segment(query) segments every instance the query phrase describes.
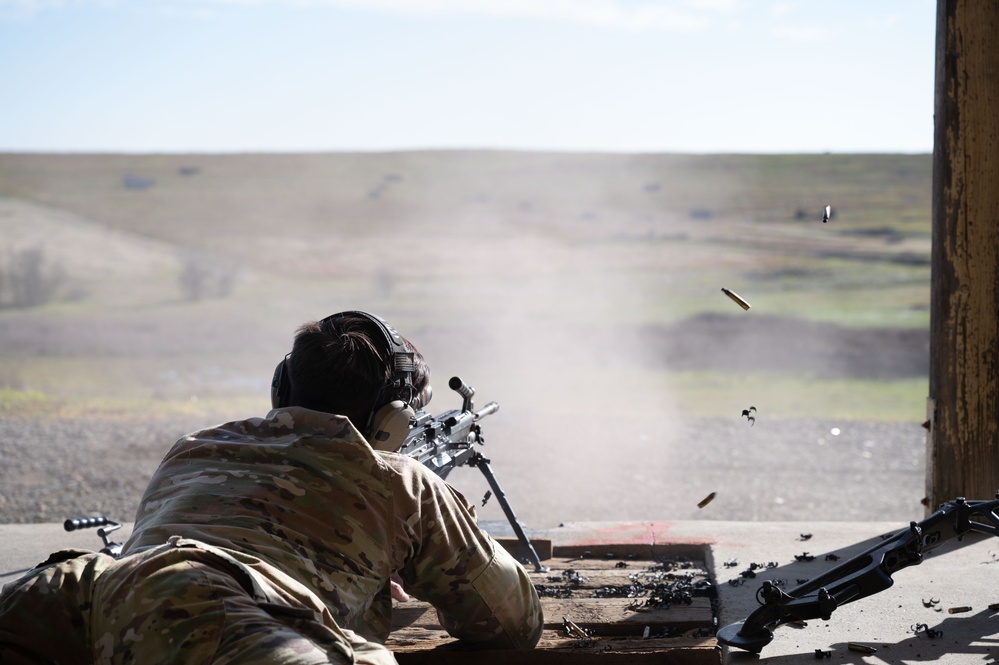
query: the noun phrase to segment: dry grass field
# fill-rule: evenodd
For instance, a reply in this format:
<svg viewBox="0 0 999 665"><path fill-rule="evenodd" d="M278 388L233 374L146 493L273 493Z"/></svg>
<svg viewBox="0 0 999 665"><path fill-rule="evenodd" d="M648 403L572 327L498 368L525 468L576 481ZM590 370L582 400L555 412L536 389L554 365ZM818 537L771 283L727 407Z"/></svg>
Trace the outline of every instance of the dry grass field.
<svg viewBox="0 0 999 665"><path fill-rule="evenodd" d="M930 155L603 155L456 151L358 154L244 155L0 155L0 266L9 271L18 253L40 248L46 272L60 275L57 297L40 307L0 307L0 415L7 419L153 419L175 417L207 423L265 412L270 371L287 350L296 324L345 308L362 308L384 315L422 349L436 375L433 411L457 405L445 382L455 374L476 388L480 403L497 399L502 409L484 424L496 469L512 497L561 474L627 486L635 474L688 457L686 419L708 418L723 423L720 436L753 436L760 446L787 423L810 419L828 422L905 423L917 447L927 385L930 217ZM219 292L191 301L179 287L179 276L193 265L231 281ZM614 450L632 460L628 475L604 477ZM753 305L745 312L720 291L724 285ZM751 430L739 414L750 404L760 413ZM612 519L590 498L584 516ZM696 469L685 469L694 491L701 491ZM556 518L521 508L535 523ZM572 513L573 499L566 497L559 514ZM821 222L825 205L833 207L832 220Z"/></svg>

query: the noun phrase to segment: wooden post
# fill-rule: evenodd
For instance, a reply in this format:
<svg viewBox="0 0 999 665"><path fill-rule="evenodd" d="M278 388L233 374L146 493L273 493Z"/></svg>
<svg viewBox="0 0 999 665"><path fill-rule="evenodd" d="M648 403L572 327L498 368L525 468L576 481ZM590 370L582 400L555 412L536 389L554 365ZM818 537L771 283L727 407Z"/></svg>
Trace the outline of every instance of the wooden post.
<svg viewBox="0 0 999 665"><path fill-rule="evenodd" d="M937 23L933 179L930 378L929 382L927 460L927 509L962 495L969 499L992 499L999 488L999 0L938 0Z"/></svg>

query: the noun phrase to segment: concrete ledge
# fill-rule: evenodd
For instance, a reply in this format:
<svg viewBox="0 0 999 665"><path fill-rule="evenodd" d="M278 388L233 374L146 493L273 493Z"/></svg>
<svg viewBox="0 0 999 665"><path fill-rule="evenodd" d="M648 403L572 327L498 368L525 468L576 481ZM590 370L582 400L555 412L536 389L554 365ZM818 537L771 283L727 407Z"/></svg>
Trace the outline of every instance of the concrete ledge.
<svg viewBox="0 0 999 665"><path fill-rule="evenodd" d="M996 662L999 657L999 613L988 608L999 601L999 540L975 535L937 549L921 564L896 573L893 588L836 609L829 621L813 620L804 628L781 627L759 657L741 651L725 649L725 663L765 662L780 665L795 663L905 663L930 662L946 665ZM718 583L721 625L743 620L756 608L755 593L763 580L785 580L789 589L881 541L881 536L907 526L896 523L793 522L775 523L697 521L667 522L636 522L568 523L561 527L528 535L551 539L555 548L584 548L594 544L618 544L676 553L686 547L706 548L709 566ZM0 525L0 583L9 583L53 551L65 548L98 549L102 544L94 529L66 533L61 524ZM943 633L935 639L909 631L917 623ZM876 648L876 653L867 655L848 649L850 642ZM740 575L754 563L762 565L755 578L745 579ZM131 524L114 533L117 541L127 538ZM949 615L947 608L970 606L970 611ZM815 651L831 651L831 658L816 661ZM925 607L923 600L938 599L936 607ZM839 557L839 561L826 561L827 554ZM813 560L795 559L806 552Z"/></svg>

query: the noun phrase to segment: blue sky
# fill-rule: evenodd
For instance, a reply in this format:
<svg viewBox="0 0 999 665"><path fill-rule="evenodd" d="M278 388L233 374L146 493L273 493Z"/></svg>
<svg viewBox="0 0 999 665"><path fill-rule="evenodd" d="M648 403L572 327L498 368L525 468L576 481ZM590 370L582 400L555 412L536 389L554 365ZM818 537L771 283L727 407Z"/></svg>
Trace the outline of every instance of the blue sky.
<svg viewBox="0 0 999 665"><path fill-rule="evenodd" d="M206 0L0 0L0 152L200 152L388 150L478 148L616 152L761 153L812 152L932 152L933 136L935 0Z"/></svg>

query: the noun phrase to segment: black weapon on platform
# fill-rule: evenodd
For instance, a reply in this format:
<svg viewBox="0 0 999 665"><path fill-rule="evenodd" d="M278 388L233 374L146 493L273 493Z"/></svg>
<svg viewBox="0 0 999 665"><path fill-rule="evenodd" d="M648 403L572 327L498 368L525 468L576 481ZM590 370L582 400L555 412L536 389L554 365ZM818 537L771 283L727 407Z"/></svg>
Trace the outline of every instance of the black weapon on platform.
<svg viewBox="0 0 999 665"><path fill-rule="evenodd" d="M718 642L758 654L774 638L773 630L781 625L817 618L828 620L837 607L879 592L893 586L892 575L899 570L921 563L924 555L952 539L961 539L970 532L999 536L999 491L995 500L969 501L961 497L940 505L938 509L921 522L912 521L908 527L888 536L880 543L829 570L825 573L786 592L767 580L757 592L757 601L762 605L743 621L725 626L717 632Z"/></svg>
<svg viewBox="0 0 999 665"><path fill-rule="evenodd" d="M499 410L499 404L493 400L478 411L474 410L473 400L474 390L457 376L450 378L449 387L460 394L463 400L461 410L449 410L435 416L423 410L417 411L412 420L410 432L398 452L418 461L444 479L454 468L465 465L480 469L502 508L519 541L526 551L537 572L547 572L533 546L524 531L491 468L489 459L473 448L474 444L484 444L479 420Z"/></svg>
<svg viewBox="0 0 999 665"><path fill-rule="evenodd" d="M67 519L64 523L64 529L69 532L79 529L99 527L97 533L102 540L105 546L99 551L112 556L116 558L120 556L123 544L119 542L114 542L109 539L109 534L121 528L122 525L103 516L98 517Z"/></svg>

